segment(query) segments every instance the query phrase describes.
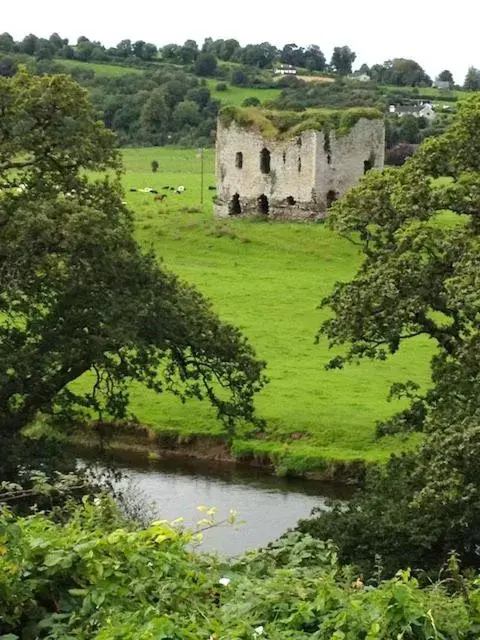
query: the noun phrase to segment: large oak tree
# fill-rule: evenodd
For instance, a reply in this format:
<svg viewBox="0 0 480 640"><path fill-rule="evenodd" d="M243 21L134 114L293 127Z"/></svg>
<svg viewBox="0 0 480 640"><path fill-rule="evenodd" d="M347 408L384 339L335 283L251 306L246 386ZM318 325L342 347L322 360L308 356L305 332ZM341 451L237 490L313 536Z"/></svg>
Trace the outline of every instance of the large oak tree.
<svg viewBox="0 0 480 640"><path fill-rule="evenodd" d="M65 76L34 77L23 71L11 78L0 78L0 428L3 438L10 438L40 415L64 422L94 415L108 420L128 416L129 385L134 379L159 392L168 391L187 397L209 398L231 434L236 420L254 421L253 394L262 386L262 363L256 360L252 347L236 328L219 320L204 296L163 268L153 256L142 251L134 239L133 215L122 202L121 161L114 136L98 121L84 90ZM89 371L91 383L86 393L73 392L70 383Z"/></svg>

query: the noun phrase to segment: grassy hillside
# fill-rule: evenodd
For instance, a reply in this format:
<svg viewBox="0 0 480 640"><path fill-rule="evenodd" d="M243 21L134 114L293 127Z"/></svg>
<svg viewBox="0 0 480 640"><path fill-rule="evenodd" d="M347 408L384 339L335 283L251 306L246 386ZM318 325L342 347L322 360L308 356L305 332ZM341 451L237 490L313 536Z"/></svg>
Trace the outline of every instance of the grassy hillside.
<svg viewBox="0 0 480 640"><path fill-rule="evenodd" d="M229 104L237 106L241 106L245 99L251 97L257 97L261 103L276 99L280 95L281 89L267 89L247 87L239 87L226 83L228 87L227 91L217 91L216 86L223 80L219 79L208 79L207 84L213 97L218 100L223 104Z"/></svg>
<svg viewBox="0 0 480 640"><path fill-rule="evenodd" d="M113 76L124 75L128 73L132 73L136 74L144 72L144 69L141 69L133 67L124 67L112 64L88 62L83 62L75 60L71 60L60 58L55 61L70 69L72 68L89 69L95 72L96 75Z"/></svg>
<svg viewBox="0 0 480 640"><path fill-rule="evenodd" d="M425 339L416 339L388 362L369 363L335 372L325 372L323 367L330 355L324 342L314 345L315 333L326 313L317 308L319 302L331 289L335 281L351 278L360 260L352 244L330 232L321 224L268 223L239 220L220 221L213 219L211 211L212 192L207 187L214 184L212 151L205 154L205 205L200 209L200 161L195 150L156 149L125 149L127 201L136 214L138 238L144 246L153 248L169 268L196 286L210 298L221 317L239 325L255 347L259 357L266 360L270 383L257 399L258 412L268 421L267 439L237 444L238 450L274 451L284 459L283 465L299 468L313 466L320 458L381 460L391 451L405 445L395 439L375 440L375 421L389 415L401 406L398 402L386 403L388 388L393 381L411 378L427 383L427 363L432 347ZM136 388L133 395L133 407L140 420L159 430L175 430L182 433L217 433L220 428L208 406L197 401L182 405L178 400ZM166 204L153 201L153 196L127 190L146 186L156 188L168 195ZM180 196L161 188L181 184L187 188ZM152 175L150 163L153 158L159 160L160 172ZM292 440L293 433L303 433L302 440Z"/></svg>

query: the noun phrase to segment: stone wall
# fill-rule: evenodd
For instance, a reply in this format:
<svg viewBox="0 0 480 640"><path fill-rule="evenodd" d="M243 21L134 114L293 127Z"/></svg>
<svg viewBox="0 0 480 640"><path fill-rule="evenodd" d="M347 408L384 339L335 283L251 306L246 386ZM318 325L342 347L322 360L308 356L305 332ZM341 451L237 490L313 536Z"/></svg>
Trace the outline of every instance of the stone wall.
<svg viewBox="0 0 480 640"><path fill-rule="evenodd" d="M376 168L383 169L384 161L385 130L383 121L362 119L357 122L348 135L342 136L336 136L334 131L330 132L327 141L323 132L317 132L317 153L315 182L316 200L325 207L327 206L327 193L336 198L340 197L355 184L368 168Z"/></svg>
<svg viewBox="0 0 480 640"><path fill-rule="evenodd" d="M372 158L374 167L383 167L384 126L382 121L362 119L355 125L349 135L337 138L333 132L327 139L322 131L306 131L297 137L289 140L277 140L263 139L258 132L243 129L233 122L226 128L219 122L217 133L216 162L217 195L214 212L219 216L264 214L274 219L313 220L325 215L328 197L341 195L364 173L364 162ZM265 167L266 157L269 162L269 167Z"/></svg>

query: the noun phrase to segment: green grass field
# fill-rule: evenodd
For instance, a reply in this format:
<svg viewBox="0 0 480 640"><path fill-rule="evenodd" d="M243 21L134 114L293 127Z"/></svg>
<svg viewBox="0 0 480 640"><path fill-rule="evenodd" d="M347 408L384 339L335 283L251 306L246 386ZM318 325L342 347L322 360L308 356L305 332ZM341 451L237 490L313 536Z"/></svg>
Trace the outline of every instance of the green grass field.
<svg viewBox="0 0 480 640"><path fill-rule="evenodd" d="M350 279L359 263L359 256L351 244L318 224L269 223L240 220L219 221L212 217L212 192L207 187L214 184L212 150L205 151L204 207L200 208L200 161L195 149L124 149L126 199L136 215L138 238L145 247L152 247L166 266L197 287L210 298L221 317L238 325L254 345L259 357L267 361L267 372L270 382L257 399L258 412L268 423L267 439L236 443L239 450L267 451L287 461L288 466L298 468L314 467L320 458L382 460L392 451L406 445L397 438L375 439L375 423L401 407L398 402L388 403L386 398L391 382L411 378L426 383L428 379L428 361L433 347L424 339L415 339L387 362L366 363L329 373L322 368L331 355L324 342L314 345L314 335L326 313L317 309L320 301L331 289L335 281ZM221 427L206 403L192 402L183 405L174 397L156 395L138 386L133 393L133 409L140 420L158 430L175 430L181 433L218 433ZM152 195L130 192L128 188L176 186L180 184L187 188L182 195L167 191L167 204L155 202ZM156 158L160 165L159 174L152 174L149 163ZM302 440L292 441L291 433L304 433Z"/></svg>
<svg viewBox="0 0 480 640"><path fill-rule="evenodd" d="M240 107L245 99L251 97L257 97L262 104L268 101L276 99L281 94L281 89L270 89L246 87L239 87L226 83L228 87L228 91L217 91L216 86L223 80L215 79L207 79L207 85L210 90L212 97L218 100L223 104L231 104Z"/></svg>
<svg viewBox="0 0 480 640"><path fill-rule="evenodd" d="M124 67L117 65L102 63L83 62L76 60L71 60L60 58L55 61L68 68L72 68L89 69L93 71L98 75L114 76L123 75L130 73L136 74L144 72L144 69L141 69L133 67Z"/></svg>

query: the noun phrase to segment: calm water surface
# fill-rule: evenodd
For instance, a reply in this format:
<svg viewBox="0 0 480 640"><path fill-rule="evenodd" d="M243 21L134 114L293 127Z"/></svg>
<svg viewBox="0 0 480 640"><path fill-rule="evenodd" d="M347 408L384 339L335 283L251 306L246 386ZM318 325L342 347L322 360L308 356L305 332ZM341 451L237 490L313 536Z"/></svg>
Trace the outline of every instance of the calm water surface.
<svg viewBox="0 0 480 640"><path fill-rule="evenodd" d="M255 547L267 544L295 525L300 518L307 517L313 508L325 506L326 497L345 497L345 490L317 482L273 477L249 468L242 468L195 461L175 460L149 462L130 455L128 460L116 458L116 463L126 475L134 488L134 493L155 504L158 518L172 520L182 516L187 527L194 528L198 520L205 516L196 509L201 505L217 507L216 520L220 521L228 516L230 509L237 511L240 522L234 526L228 525L208 530L202 545L203 549L229 555L234 555Z"/></svg>

